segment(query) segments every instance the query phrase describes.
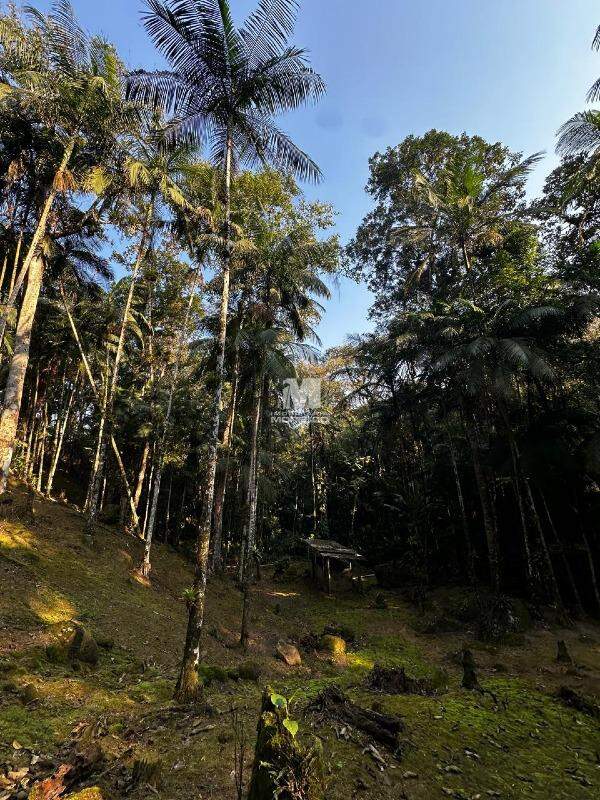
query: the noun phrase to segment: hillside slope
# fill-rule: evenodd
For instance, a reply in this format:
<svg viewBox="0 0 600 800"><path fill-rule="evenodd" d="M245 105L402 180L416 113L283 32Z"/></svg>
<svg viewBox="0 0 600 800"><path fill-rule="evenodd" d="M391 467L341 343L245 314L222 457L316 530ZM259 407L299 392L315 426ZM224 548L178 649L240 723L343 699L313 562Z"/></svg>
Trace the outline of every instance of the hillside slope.
<svg viewBox="0 0 600 800"><path fill-rule="evenodd" d="M450 593L434 595L417 611L391 593L386 593L387 608L376 608L372 597L347 594L329 598L314 589L303 577L304 565L298 565L285 580L273 580L270 571L256 587L250 653L244 654L236 647L241 598L230 579L210 581L203 664L231 668L249 661L262 673L258 681L214 680L205 690L209 708L180 708L170 701L185 628L184 590L191 582L190 566L172 549L156 544L151 585L138 582L132 573L141 556L141 543L112 528L100 528L92 544L85 540L81 516L69 507L37 499L32 517L25 492L16 487L12 504L1 507L0 533L0 797L26 798L36 777L51 773L76 738L92 741L102 755L97 770L82 782L101 786L106 798L159 796L166 799L235 798L232 776L236 732L246 739L246 780L248 776L261 691L266 682L293 700L302 731L322 738L329 782L327 798L433 798L437 797L592 798L600 787L600 721L562 705L554 695L563 683L589 696L600 695L600 629L590 623L562 631L540 626L502 646L477 643L468 629L447 633L423 633L423 617L434 620L436 608L456 600ZM304 705L329 683L338 683L360 704L400 715L406 725L399 758L382 750L385 768L364 748L369 742L353 731L300 715ZM375 663L404 667L411 676L432 678L442 689L436 696L377 694L367 688L366 677ZM65 624L77 619L101 644L97 666L52 659L52 648ZM347 655L333 658L314 651L315 636L332 622L346 627L350 639ZM481 683L497 698L460 689L462 671L456 657L467 639L477 661ZM302 653L302 666L289 667L274 656L278 641L296 642ZM139 776L140 763L160 763L160 789L149 790ZM565 640L575 665L559 665L555 659L557 639ZM238 710L237 730L232 723L232 707Z"/></svg>

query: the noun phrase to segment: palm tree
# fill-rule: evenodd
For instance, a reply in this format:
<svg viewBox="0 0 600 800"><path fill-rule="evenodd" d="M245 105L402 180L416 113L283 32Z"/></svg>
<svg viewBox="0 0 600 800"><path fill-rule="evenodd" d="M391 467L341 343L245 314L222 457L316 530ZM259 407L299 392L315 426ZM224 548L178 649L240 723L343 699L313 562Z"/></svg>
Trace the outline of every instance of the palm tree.
<svg viewBox="0 0 600 800"><path fill-rule="evenodd" d="M241 28L235 28L228 0L147 0L148 9L143 16L144 25L153 41L173 68L167 71L134 73L129 77L128 97L148 103L172 115L171 134L174 139L208 146L213 160L222 168L225 214L225 246L222 253L222 290L219 314L216 379L201 519L198 528L198 542L192 600L189 604L188 628L176 693L181 700L194 696L198 690L197 666L199 659L218 449L220 407L223 383L231 259L230 236L231 209L230 200L232 173L239 164L268 163L304 178L319 179L320 173L315 163L274 124L273 116L299 107L309 100L316 100L324 91L323 80L308 67L305 51L289 44L296 17L297 3L293 0L262 0Z"/></svg>
<svg viewBox="0 0 600 800"><path fill-rule="evenodd" d="M145 534L144 554L139 569L140 574L145 578L149 577L151 569L151 550L159 496L160 492L166 449L172 425L171 417L175 392L178 387L178 379L181 361L189 332L189 321L197 288L200 278L199 271L193 270L187 305L182 327L178 331L173 342L171 356L173 360L170 383L168 391L164 416L157 445L156 464L154 475L148 490L151 498Z"/></svg>
<svg viewBox="0 0 600 800"><path fill-rule="evenodd" d="M281 379L295 374L292 357L315 357L310 348L303 342L308 339L320 342L312 327L323 309L315 297L329 298L329 291L318 273L332 273L337 265L338 245L336 236L323 241L316 238L311 218L291 213L291 218L277 224L281 214L277 211L271 214L265 213L255 222L255 249L249 256L247 282L253 286L253 295L248 312L251 322L242 335L252 346L250 362L254 365L248 475L247 506L242 553L242 585L244 598L240 643L246 648L249 638L250 592L251 575L256 549L256 518L258 495L258 439L263 411L263 398L269 394L269 380L273 377Z"/></svg>
<svg viewBox="0 0 600 800"><path fill-rule="evenodd" d="M5 489L12 457L26 369L28 362L31 332L44 272L43 242L46 236L50 214L58 197L77 188L77 177L72 168L79 154L85 154L86 169L102 160L107 151L107 145L123 128L126 112L121 93L121 66L112 47L98 37L90 37L78 26L69 0L58 0L47 17L35 9L27 10L34 27L30 29L15 23L13 16L0 19L0 44L2 51L0 62L2 101L18 111L31 116L53 133L59 149L58 161L51 183L45 188L42 206L7 305L12 306L26 278L27 286L18 320L14 352L10 363L0 424L0 492ZM6 314L1 322L4 329Z"/></svg>
<svg viewBox="0 0 600 800"><path fill-rule="evenodd" d="M499 170L490 178L486 178L480 161L470 153L455 154L447 167L440 186L435 185L417 170L414 174L414 190L423 208L423 218L420 223L399 229L398 235L410 242L425 244L427 249L445 247L452 256L459 254L466 272L471 272L473 255L486 246L497 246L502 243L508 218L503 208L503 199L512 189L520 187L531 170L541 158L540 152ZM421 271L427 268L432 258L427 258L420 267Z"/></svg>
<svg viewBox="0 0 600 800"><path fill-rule="evenodd" d="M576 114L561 126L558 132L557 152L561 155L571 156L584 153L588 158L584 171L588 178L594 176L600 154L600 111L596 109L590 109ZM592 103L600 100L600 78L594 82L587 95L587 102ZM594 37L592 44L593 49L600 50L600 25Z"/></svg>
<svg viewBox="0 0 600 800"><path fill-rule="evenodd" d="M554 379L554 372L545 354L539 348L536 340L541 322L546 318L559 316L558 310L550 306L520 308L512 301L506 300L490 308L485 308L465 299L460 299L451 304L442 304L434 313L426 314L425 337L429 341L424 347L431 376L444 375L449 387L454 390L462 413L466 437L470 447L487 544L491 579L494 590L499 591L501 584L501 570L496 523L486 471L481 459L482 431L488 397L494 400L508 436L514 473L513 480L522 522L528 577L533 581L534 571L521 488L523 483L535 521L536 514L526 476L521 474L517 446L505 412L506 402L516 386L519 375L528 376L542 385ZM543 532L538 531L554 599L561 602ZM418 319L417 324L422 325L423 319Z"/></svg>
<svg viewBox="0 0 600 800"><path fill-rule="evenodd" d="M166 141L164 127L155 115L146 120L137 134L126 137L123 143L123 149L126 154L119 173L112 177L100 168L90 177L89 183L99 193L109 190L115 192L113 184L117 184L133 204L133 211L139 230L139 236L121 320L112 366L112 371L101 415L99 437L99 457L95 459L88 512L88 532L92 532L97 510L105 447L104 437L106 425L110 422L124 349L126 333L135 290L145 259L152 244L154 231L161 227L159 203L182 208L188 204L178 185L185 175L193 171L194 166L190 159L190 148L186 145L172 146ZM137 511L134 504L129 503L134 525L138 529ZM192 209L197 215L206 214L203 209Z"/></svg>

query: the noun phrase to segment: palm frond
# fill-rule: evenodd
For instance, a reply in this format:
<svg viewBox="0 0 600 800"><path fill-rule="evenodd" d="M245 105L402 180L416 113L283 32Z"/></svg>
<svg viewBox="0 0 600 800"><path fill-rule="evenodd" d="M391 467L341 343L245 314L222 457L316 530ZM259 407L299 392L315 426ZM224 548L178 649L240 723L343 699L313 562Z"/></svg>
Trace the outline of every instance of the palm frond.
<svg viewBox="0 0 600 800"><path fill-rule="evenodd" d="M561 155L574 155L580 153L593 153L600 148L600 112L591 110L578 113L561 126L558 133L557 152Z"/></svg>
<svg viewBox="0 0 600 800"><path fill-rule="evenodd" d="M295 175L301 179L317 183L322 179L322 173L316 163L303 151L265 115L256 113L245 115L244 119L239 119L239 126L235 137L240 157L250 165L258 163L265 166L271 164L285 173Z"/></svg>
<svg viewBox="0 0 600 800"><path fill-rule="evenodd" d="M278 54L282 50L292 34L297 16L298 6L297 0L260 0L256 9L249 15L240 32L245 44L248 59L253 66L269 60Z"/></svg>

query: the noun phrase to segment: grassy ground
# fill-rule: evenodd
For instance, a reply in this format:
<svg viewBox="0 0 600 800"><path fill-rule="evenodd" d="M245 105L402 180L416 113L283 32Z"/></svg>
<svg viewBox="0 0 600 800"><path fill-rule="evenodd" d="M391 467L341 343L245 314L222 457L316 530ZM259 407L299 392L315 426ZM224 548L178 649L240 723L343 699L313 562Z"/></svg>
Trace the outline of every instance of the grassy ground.
<svg viewBox="0 0 600 800"><path fill-rule="evenodd" d="M600 797L600 721L562 706L553 696L563 683L591 696L600 694L600 629L590 623L565 630L540 627L507 646L492 647L474 641L472 632L419 634L422 613L389 593L387 610L373 608L373 597L345 593L329 598L317 591L302 577L304 565L296 565L295 576L274 582L269 572L255 590L251 650L245 655L236 646L241 598L229 579L210 582L203 663L231 668L250 659L261 667L261 681L214 683L205 690L210 709L176 708L170 698L185 626L185 606L180 597L191 580L188 565L168 547L156 545L151 585L140 584L131 573L141 557L140 543L110 528L100 528L92 546L85 539L80 515L66 506L38 500L33 518L18 488L12 505L3 507L0 531L0 766L16 768L33 753L53 756L80 723L88 723L106 758L105 774L98 780L109 797L148 797L147 788L130 788L129 775L136 759L161 759L163 779L158 796L165 799L233 798L234 734L230 709L236 706L251 752L262 686L266 683L293 700L293 710L305 735L316 734L323 740L329 782L328 799L476 797L577 799ZM381 772L370 755L363 752L366 740L348 741L332 725L318 726L302 713L303 705L329 683L341 684L353 699L370 708L376 702L405 721L400 761L381 750L389 766ZM77 618L100 640L114 639L113 649L103 649L96 667L51 663L45 650L65 622ZM346 656L334 660L304 649L302 666L290 668L273 656L278 640L298 642L333 621L351 628L357 637ZM366 689L365 678L374 664L403 665L412 676L433 676L449 688L435 697L378 695ZM467 640L474 651L482 684L496 695L499 701L460 689L461 670L455 656ZM565 639L576 666L561 667L555 662L556 639ZM435 599L440 606L454 599L442 592Z"/></svg>

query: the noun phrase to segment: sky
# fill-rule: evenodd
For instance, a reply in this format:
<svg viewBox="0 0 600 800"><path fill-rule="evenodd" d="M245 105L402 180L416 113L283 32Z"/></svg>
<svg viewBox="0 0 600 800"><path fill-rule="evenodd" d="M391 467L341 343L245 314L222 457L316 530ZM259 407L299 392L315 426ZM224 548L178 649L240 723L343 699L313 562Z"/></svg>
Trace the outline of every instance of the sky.
<svg viewBox="0 0 600 800"><path fill-rule="evenodd" d="M599 0L321 0L302 0L294 42L308 49L313 67L324 77L329 91L317 107L308 107L285 118L280 124L318 163L325 177L318 187L304 187L307 197L331 203L337 212L336 227L343 243L349 241L373 203L365 191L370 156L402 141L409 134L419 135L432 128L480 135L492 142L499 141L525 155L544 150L547 155L530 178L528 190L533 197L541 190L545 175L555 166L555 132L572 114L584 108L586 91L600 73L600 53L591 51L591 40L600 21ZM140 23L142 0L71 0L81 22L91 32L102 33L115 44L129 67L151 69L162 64ZM366 288L343 278L333 292L318 330L325 348L341 344L347 335L372 329L368 314L372 299ZM242 22L255 0L230 0L236 21ZM28 0L44 10L50 0Z"/></svg>

